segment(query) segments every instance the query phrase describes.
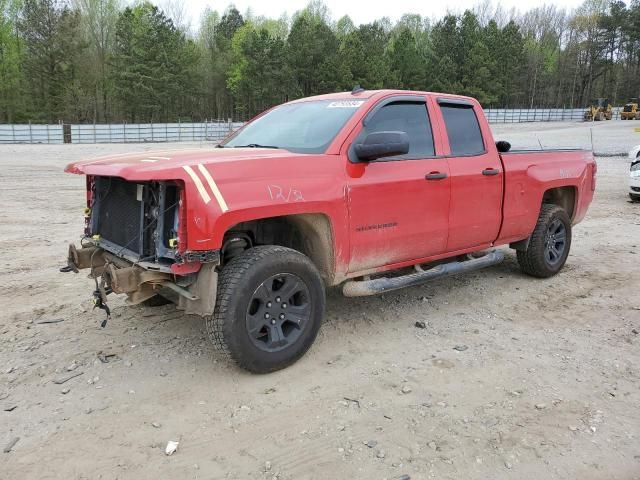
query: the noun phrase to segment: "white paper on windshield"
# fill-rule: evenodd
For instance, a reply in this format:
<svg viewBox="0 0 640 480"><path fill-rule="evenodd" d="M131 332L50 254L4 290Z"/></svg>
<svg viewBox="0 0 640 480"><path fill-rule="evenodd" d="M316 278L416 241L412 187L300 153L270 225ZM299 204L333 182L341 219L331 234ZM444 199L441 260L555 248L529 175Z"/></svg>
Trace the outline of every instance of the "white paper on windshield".
<svg viewBox="0 0 640 480"><path fill-rule="evenodd" d="M347 100L343 101L335 101L328 104L327 108L357 108L361 106L364 102L363 100Z"/></svg>

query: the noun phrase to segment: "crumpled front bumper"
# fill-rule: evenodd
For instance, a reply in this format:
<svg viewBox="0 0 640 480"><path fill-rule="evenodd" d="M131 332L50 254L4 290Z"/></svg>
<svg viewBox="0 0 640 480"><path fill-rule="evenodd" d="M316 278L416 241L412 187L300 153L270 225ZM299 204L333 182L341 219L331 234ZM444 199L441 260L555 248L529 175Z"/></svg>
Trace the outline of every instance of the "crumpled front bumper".
<svg viewBox="0 0 640 480"><path fill-rule="evenodd" d="M76 274L79 270L90 269L89 277L98 280L100 289L104 296L112 292L118 294L126 294L128 303L133 305L141 303L156 295L163 295L175 300L178 307L187 313L204 316L212 314L215 306L217 279L216 263L203 264L197 273L183 276L177 276L162 269L147 268L111 253L94 244L88 244L80 248L72 244L69 247L67 264Z"/></svg>

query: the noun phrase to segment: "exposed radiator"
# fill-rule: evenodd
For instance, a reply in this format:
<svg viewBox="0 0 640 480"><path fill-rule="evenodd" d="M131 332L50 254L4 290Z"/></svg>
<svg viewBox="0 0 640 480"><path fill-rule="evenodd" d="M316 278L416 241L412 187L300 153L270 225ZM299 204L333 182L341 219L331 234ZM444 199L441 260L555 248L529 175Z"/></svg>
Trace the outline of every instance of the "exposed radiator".
<svg viewBox="0 0 640 480"><path fill-rule="evenodd" d="M114 177L102 177L96 186L96 197L98 213L96 230L102 238L138 254L142 254L141 227L143 219L143 202L137 199L138 191L138 184L130 182Z"/></svg>

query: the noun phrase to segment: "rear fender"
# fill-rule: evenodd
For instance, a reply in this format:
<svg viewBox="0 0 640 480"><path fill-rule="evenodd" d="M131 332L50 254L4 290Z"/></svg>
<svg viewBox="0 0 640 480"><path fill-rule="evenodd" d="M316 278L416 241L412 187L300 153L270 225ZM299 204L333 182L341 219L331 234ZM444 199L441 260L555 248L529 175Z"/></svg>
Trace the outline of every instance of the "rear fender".
<svg viewBox="0 0 640 480"><path fill-rule="evenodd" d="M527 175L530 180L531 195L530 202L531 209L525 227L530 234L535 227L543 203L547 202L557 204L565 209L572 219L576 218L579 193L590 188L587 182L590 178L587 174L587 164L578 165L570 161L564 162L560 161L556 164L546 164L534 165L528 168Z"/></svg>
<svg viewBox="0 0 640 480"><path fill-rule="evenodd" d="M535 227L546 193L546 200L559 205L568 210L574 224L582 220L593 197L592 184L592 170L594 162L592 153L587 151L576 151L550 152L515 152L503 156L506 171L505 176L505 194L503 210L503 222L500 235L496 242L500 244L518 242L528 237ZM572 195L550 194L546 192L573 192Z"/></svg>

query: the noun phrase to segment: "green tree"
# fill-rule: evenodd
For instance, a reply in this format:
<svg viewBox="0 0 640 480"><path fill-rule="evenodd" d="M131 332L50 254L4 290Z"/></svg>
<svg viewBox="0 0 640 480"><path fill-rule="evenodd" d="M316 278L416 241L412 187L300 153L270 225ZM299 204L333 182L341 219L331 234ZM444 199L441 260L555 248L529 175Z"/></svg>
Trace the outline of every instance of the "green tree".
<svg viewBox="0 0 640 480"><path fill-rule="evenodd" d="M490 21L483 30L484 41L492 58L490 75L493 80L492 94L498 98L493 100L500 106L505 107L513 106L521 92L518 87L523 78L525 61L524 52L524 41L518 26L511 20L501 29L495 21Z"/></svg>
<svg viewBox="0 0 640 480"><path fill-rule="evenodd" d="M339 89L346 83L344 77L346 73L338 56L338 41L336 35L326 23L322 15L319 15L308 9L298 14L294 20L287 41L287 61L290 68L295 90L291 92L293 96L307 96Z"/></svg>
<svg viewBox="0 0 640 480"><path fill-rule="evenodd" d="M219 23L215 33L215 37L216 45L219 51L229 51L231 46L231 41L235 33L244 25L245 21L239 11L232 5L223 15Z"/></svg>
<svg viewBox="0 0 640 480"><path fill-rule="evenodd" d="M225 118L225 114L229 114L225 111L227 95L226 80L226 74L221 57L221 52L219 52L216 39L221 18L218 12L206 9L201 20L199 32L198 42L201 53L201 61L199 66L200 74L202 78L202 91L203 97L202 102L205 109L205 117L212 116L218 118Z"/></svg>
<svg viewBox="0 0 640 480"><path fill-rule="evenodd" d="M482 41L478 40L470 46L468 53L467 60L464 66L464 73L462 77L462 86L461 93L476 98L482 105L487 106L494 104L498 98L496 91L501 87L491 73L495 68L490 52L486 45Z"/></svg>
<svg viewBox="0 0 640 480"><path fill-rule="evenodd" d="M183 116L189 117L197 101L197 71L198 53L194 43L186 38L158 8L149 3L142 3L132 8L128 7L121 14L117 22L113 77L116 95L126 118L132 121L167 121Z"/></svg>
<svg viewBox="0 0 640 480"><path fill-rule="evenodd" d="M393 84L389 59L386 51L390 35L378 21L371 24L362 25L343 39L340 49L341 54L350 72L354 83L369 89L378 89Z"/></svg>
<svg viewBox="0 0 640 480"><path fill-rule="evenodd" d="M58 0L25 0L19 25L21 38L24 44L25 54L23 58L24 75L30 82L27 97L30 105L29 109L34 119L55 122L63 118L73 107L64 102L77 86L78 71L76 62L83 47L80 42L79 27L79 15L77 11L72 11L65 2Z"/></svg>
<svg viewBox="0 0 640 480"><path fill-rule="evenodd" d="M383 87L436 90L475 96L486 106L585 106L591 97L602 96L618 102L640 95L640 0L587 0L571 14L553 5L539 6L517 14L487 0L458 15L447 14L433 24L418 14L403 14L395 24L385 17L364 25L357 25L347 16L334 21L322 0L313 0L290 20L286 15L271 18L253 15L249 10L244 16L232 5L221 14L208 9L201 15L198 31L192 34L183 1L153 0L165 6L165 11L143 1L124 9L119 0L0 0L0 121L32 120L39 121L117 121L123 119L145 121L184 118L245 118L283 99L349 89L356 83L370 89Z"/></svg>
<svg viewBox="0 0 640 480"><path fill-rule="evenodd" d="M337 38L341 41L349 34L353 32L356 28L351 18L347 14L337 21L335 29Z"/></svg>
<svg viewBox="0 0 640 480"><path fill-rule="evenodd" d="M561 42L565 33L567 22L566 12L554 6L543 6L532 9L524 14L519 23L523 34L524 41L525 63L527 74L522 80L524 94L522 100L523 105L532 108L536 106L550 106L556 104L557 79L562 78L563 73L559 70Z"/></svg>
<svg viewBox="0 0 640 480"><path fill-rule="evenodd" d="M388 55L391 70L393 77L393 82L398 88L418 90L426 88L426 82L425 59L421 52L417 41L412 31L407 27L401 27L400 31L396 33L389 46Z"/></svg>
<svg viewBox="0 0 640 480"><path fill-rule="evenodd" d="M110 116L109 107L109 98L113 88L110 81L110 57L112 56L115 42L115 32L119 9L119 0L78 0L77 4L81 15L81 27L88 46L88 58L86 62L85 79L93 98L93 121L109 121Z"/></svg>
<svg viewBox="0 0 640 480"><path fill-rule="evenodd" d="M235 34L232 44L234 59L228 77L228 87L234 96L237 108L245 115L249 116L286 100L287 93L290 87L289 82L290 75L287 70L285 59L285 45L282 39L271 36L266 28L254 29L252 24L246 24Z"/></svg>
<svg viewBox="0 0 640 480"><path fill-rule="evenodd" d="M622 19L620 32L621 40L621 46L620 59L621 67L622 97L640 97L640 87L638 84L638 80L640 73L640 2L634 0L625 11Z"/></svg>
<svg viewBox="0 0 640 480"><path fill-rule="evenodd" d="M23 77L21 68L22 58L22 47L17 26L17 17L21 6L14 0L0 0L0 122L12 122L21 120L24 113L24 106L22 100Z"/></svg>
<svg viewBox="0 0 640 480"><path fill-rule="evenodd" d="M212 37L213 41L207 51L208 66L207 77L211 82L207 94L213 97L213 108L210 112L220 119L233 118L236 114L233 96L227 87L227 78L232 62L232 40L237 31L242 28L245 23L244 18L235 7L231 6L225 12L216 24Z"/></svg>
<svg viewBox="0 0 640 480"><path fill-rule="evenodd" d="M427 89L431 90L455 93L461 91L461 71L463 67L464 56L463 55L463 48L458 30L458 18L453 15L447 15L435 24L431 32L431 50L426 68L427 72Z"/></svg>

